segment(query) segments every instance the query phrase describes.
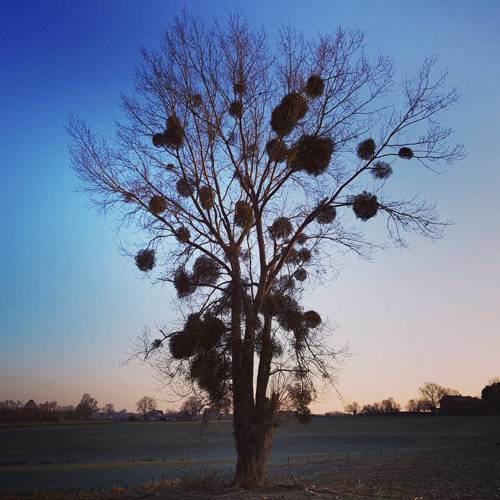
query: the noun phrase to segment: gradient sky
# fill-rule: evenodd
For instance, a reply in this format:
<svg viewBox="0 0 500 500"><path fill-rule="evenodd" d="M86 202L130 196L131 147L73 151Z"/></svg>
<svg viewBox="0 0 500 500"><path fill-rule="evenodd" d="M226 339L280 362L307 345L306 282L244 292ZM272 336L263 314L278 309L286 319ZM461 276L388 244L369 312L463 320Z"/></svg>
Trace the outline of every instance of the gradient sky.
<svg viewBox="0 0 500 500"><path fill-rule="evenodd" d="M294 25L309 35L343 26L366 30L369 55L388 54L394 59L399 75L415 69L426 55L437 54L442 67L449 68L449 82L459 85L463 98L443 119L456 130L456 139L466 145L468 158L438 175L426 171L399 179L396 187L407 194L420 193L437 202L442 216L457 221L437 243L415 238L410 250L392 248L374 253L372 263L351 256L339 259L340 275L306 300L338 326L333 336L337 344L350 343L352 355L339 373L339 390L346 401L370 402L391 396L402 403L415 396L419 385L428 380L457 388L464 394L477 395L490 377L500 375L500 167L499 163L500 127L500 1L417 1L223 1L35 1L23 2L2 0L0 4L0 278L0 399L56 399L62 404L76 403L83 392L89 392L103 404L110 401L117 407L133 409L135 401L147 393L164 400L162 407L171 406L168 394L159 392L148 368L139 365L119 366L130 349L130 340L146 325L154 327L173 318L171 289L152 286L119 251L114 216L98 217L77 189L77 181L70 167L64 126L70 111L80 114L99 132L110 133L114 119L120 117L119 94L130 91L139 46L156 47L165 28L184 6L201 17L222 19L237 9L255 27L265 27L271 38L283 22ZM324 392L313 408L319 412L341 408L343 403L330 392Z"/></svg>

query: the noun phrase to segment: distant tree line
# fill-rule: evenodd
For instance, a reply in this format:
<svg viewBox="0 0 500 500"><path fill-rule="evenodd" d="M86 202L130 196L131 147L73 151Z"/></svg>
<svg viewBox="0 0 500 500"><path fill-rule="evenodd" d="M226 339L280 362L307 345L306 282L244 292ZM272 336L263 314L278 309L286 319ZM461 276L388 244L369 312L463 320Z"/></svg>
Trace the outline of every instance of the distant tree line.
<svg viewBox="0 0 500 500"><path fill-rule="evenodd" d="M85 393L77 405L60 405L55 401L46 401L42 403L36 403L32 398L25 403L18 400L10 400L0 401L0 423L31 422L48 422L69 421L86 420L90 419L93 413L99 411L98 401L87 393ZM114 404L108 403L101 408L102 414L111 414L115 413ZM126 414L128 410L124 409L120 413Z"/></svg>
<svg viewBox="0 0 500 500"><path fill-rule="evenodd" d="M387 414L398 413L402 407L391 397L390 398L385 399L380 402L374 402L374 403L365 405L361 407L358 402L355 401L345 406L345 412L353 415L364 414L368 415L381 414Z"/></svg>
<svg viewBox="0 0 500 500"><path fill-rule="evenodd" d="M179 410L168 410L164 412L158 409L158 402L151 396L145 395L136 403L137 413L128 412L125 408L117 412L112 402L100 407L97 400L89 394L85 393L78 404L63 406L54 401L47 401L43 403L37 403L32 399L24 403L18 400L10 400L0 401L0 423L85 421L92 419L102 420L157 421L183 421L217 419L226 417L230 414L231 406L231 401L227 399L221 407L215 408L207 404L204 400L197 396L191 396L185 399Z"/></svg>
<svg viewBox="0 0 500 500"><path fill-rule="evenodd" d="M482 389L481 398L461 395L456 389L445 387L433 382L427 382L419 388L419 397L408 401L406 408L407 412L414 413L437 413L449 415L477 415L500 414L500 377L490 380L486 386ZM390 397L380 402L376 402L362 406L356 401L345 405L345 413L353 415L382 415L399 413L402 407Z"/></svg>

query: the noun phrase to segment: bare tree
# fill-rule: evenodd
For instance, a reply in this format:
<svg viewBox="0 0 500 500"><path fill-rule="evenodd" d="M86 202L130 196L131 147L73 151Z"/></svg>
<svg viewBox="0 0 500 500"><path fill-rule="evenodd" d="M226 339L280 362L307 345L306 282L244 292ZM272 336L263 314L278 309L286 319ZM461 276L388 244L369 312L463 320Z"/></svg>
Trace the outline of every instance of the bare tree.
<svg viewBox="0 0 500 500"><path fill-rule="evenodd" d="M409 400L406 406L406 410L409 412L417 412L421 411L417 408L419 408L418 400L412 398L412 399Z"/></svg>
<svg viewBox="0 0 500 500"><path fill-rule="evenodd" d="M362 415L363 414L378 414L382 413L382 411L380 403L376 402L372 404L370 404L364 405L361 410Z"/></svg>
<svg viewBox="0 0 500 500"><path fill-rule="evenodd" d="M151 397L146 395L141 398L136 404L137 410L138 412L142 413L143 419L146 415L146 414L156 409L157 407L157 403L155 399Z"/></svg>
<svg viewBox="0 0 500 500"><path fill-rule="evenodd" d="M354 401L346 406L345 409L346 412L351 414L355 416L356 415L357 415L361 408L359 404L359 403Z"/></svg>
<svg viewBox="0 0 500 500"><path fill-rule="evenodd" d="M403 245L405 230L436 238L443 226L431 206L415 197L395 201L385 192L391 174L399 175L410 160L415 167L431 168L436 162L452 162L463 154L460 146L447 146L451 130L438 124L438 115L456 101L456 91L446 91L442 73L434 77L434 60L426 60L414 78L406 78L397 97L389 92L394 88L393 65L385 56L370 62L364 55L362 33L339 29L309 42L293 29L282 29L274 50L269 47L264 32L252 32L242 20L232 16L226 25L207 26L185 15L168 30L157 53L144 51L136 82L137 95L122 98L127 122L118 124L116 138L109 142L93 133L80 119L73 117L69 123L73 167L99 209L119 211L125 224L135 223L142 229L147 244L134 257L139 270L149 272L157 265L157 281L173 283L181 303L184 320L177 328L161 328L157 339L145 332L138 350L169 381L184 381L181 391L201 390L214 408L230 396L234 410L234 435L237 452L235 484L250 487L264 482L279 409L293 404L301 421L309 421L315 380L331 380L339 353L328 338L328 330L318 311L303 309L299 302L305 290L321 282L335 252L366 253L374 244L362 237L361 224L376 216L384 221L390 237Z"/></svg>
<svg viewBox="0 0 500 500"><path fill-rule="evenodd" d="M115 411L114 404L112 403L108 403L103 407L103 411L107 414L105 415L111 416Z"/></svg>
<svg viewBox="0 0 500 500"><path fill-rule="evenodd" d="M447 395L460 395L459 391L451 388L444 387L436 383L426 382L423 386L419 388L419 392L421 396L421 404L427 408L430 411L434 413L439 409L440 403L441 398Z"/></svg>
<svg viewBox="0 0 500 500"><path fill-rule="evenodd" d="M421 398L419 399L410 399L407 404L406 407L407 411L412 412L424 412L431 411L431 409L427 401Z"/></svg>
<svg viewBox="0 0 500 500"><path fill-rule="evenodd" d="M201 398L196 396L190 396L185 400L181 406L181 412L186 412L192 419L200 415L203 408L204 408L205 404Z"/></svg>
<svg viewBox="0 0 500 500"><path fill-rule="evenodd" d="M484 387L481 392L481 398L486 401L490 403L498 410L500 410L500 381L498 378L489 380L489 384Z"/></svg>
<svg viewBox="0 0 500 500"><path fill-rule="evenodd" d="M364 414L378 414L399 413L401 406L391 397L388 398L379 402L375 402L372 404L365 405L362 407L360 412Z"/></svg>
<svg viewBox="0 0 500 500"><path fill-rule="evenodd" d="M382 413L397 413L400 411L401 407L392 397L388 397L390 398L383 400L380 404L381 409Z"/></svg>
<svg viewBox="0 0 500 500"><path fill-rule="evenodd" d="M75 407L75 412L78 417L84 419L89 419L94 411L98 410L98 401L87 393L85 393L82 397L79 404Z"/></svg>

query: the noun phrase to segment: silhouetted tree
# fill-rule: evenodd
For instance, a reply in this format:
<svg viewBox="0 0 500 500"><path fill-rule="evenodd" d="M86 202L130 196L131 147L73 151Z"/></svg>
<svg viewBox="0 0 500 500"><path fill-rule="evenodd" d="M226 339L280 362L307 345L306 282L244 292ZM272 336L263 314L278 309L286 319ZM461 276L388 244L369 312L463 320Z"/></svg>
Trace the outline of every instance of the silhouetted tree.
<svg viewBox="0 0 500 500"><path fill-rule="evenodd" d="M429 405L428 404L425 400L421 399L410 399L407 404L406 407L407 411L412 412L423 412L430 411Z"/></svg>
<svg viewBox="0 0 500 500"><path fill-rule="evenodd" d="M143 417L144 418L146 414L156 409L157 407L157 403L155 399L147 395L143 397L136 403L138 413L139 412L142 413Z"/></svg>
<svg viewBox="0 0 500 500"><path fill-rule="evenodd" d="M115 411L114 404L112 403L107 403L103 408L103 410L107 416L111 416Z"/></svg>
<svg viewBox="0 0 500 500"><path fill-rule="evenodd" d="M75 407L72 405L66 405L68 406L63 406L62 405L61 410L64 420L74 420L77 418L76 411Z"/></svg>
<svg viewBox="0 0 500 500"><path fill-rule="evenodd" d="M98 403L96 399L92 397L86 392L82 397L80 403L76 406L75 411L77 417L83 419L89 419L94 411L98 410Z"/></svg>
<svg viewBox="0 0 500 500"><path fill-rule="evenodd" d="M34 400L30 398L25 404L23 408L23 416L24 420L28 421L32 421L40 419L39 418L39 413L38 406Z"/></svg>
<svg viewBox="0 0 500 500"><path fill-rule="evenodd" d="M390 397L380 402L376 402L372 404L364 405L361 410L361 413L366 414L383 414L396 413L400 411L400 405L391 397Z"/></svg>
<svg viewBox="0 0 500 500"><path fill-rule="evenodd" d="M24 404L20 401L8 400L0 401L0 422L13 422L20 421L22 418L23 408Z"/></svg>
<svg viewBox="0 0 500 500"><path fill-rule="evenodd" d="M380 404L382 413L395 413L399 412L401 408L399 404L391 397L387 399L383 400Z"/></svg>
<svg viewBox="0 0 500 500"><path fill-rule="evenodd" d="M58 408L57 401L47 401L38 405L38 410L40 415L40 419L44 421L54 421L58 420L58 414L57 410Z"/></svg>
<svg viewBox="0 0 500 500"><path fill-rule="evenodd" d="M481 396L482 399L488 402L489 408L495 412L500 412L500 381L496 381L496 379L492 379L490 384L486 386L482 389Z"/></svg>
<svg viewBox="0 0 500 500"><path fill-rule="evenodd" d="M360 403L354 402L349 404L348 404L345 409L346 412L351 414L353 415L357 415L361 408L359 404Z"/></svg>
<svg viewBox="0 0 500 500"><path fill-rule="evenodd" d="M58 406L56 401L47 401L38 405L31 399L25 405L20 401L7 400L5 401L0 401L0 422L44 421L72 420L75 418L74 407Z"/></svg>
<svg viewBox="0 0 500 500"><path fill-rule="evenodd" d="M380 414L381 412L381 408L380 403L376 402L372 404L370 404L364 405L361 410L362 415L363 414Z"/></svg>
<svg viewBox="0 0 500 500"><path fill-rule="evenodd" d="M294 404L298 419L308 422L316 377L330 381L338 352L330 344L319 312L304 309L300 301L305 290L323 277L333 250L338 249L361 253L372 247L361 235L360 226L373 217L384 218L391 237L401 245L405 230L436 238L442 225L432 208L419 199L392 200L384 188L391 174L397 176L408 160L423 168L439 161L452 162L462 155L461 147L446 145L451 131L438 123L438 115L456 101L456 92L444 90L444 75L433 76L434 60L426 60L414 78L405 78L398 98L388 97L393 85L393 64L385 56L370 62L364 54L362 33L340 30L307 42L300 33L288 28L281 31L274 51L269 48L264 32L252 32L244 22L232 16L226 26L208 27L185 15L166 32L159 53L143 51L143 60L137 74L137 95L122 99L128 122L118 125L114 143L96 136L81 120L73 117L70 123L72 165L100 210L118 209L125 223L135 222L144 230L145 246L135 254L135 263L143 273L158 268L158 280L172 283L183 306L184 319L179 328L161 329L158 339L145 334L138 349L168 379L195 385L216 406L227 397L232 398L237 459L235 484L247 487L263 483L280 408Z"/></svg>
<svg viewBox="0 0 500 500"><path fill-rule="evenodd" d="M190 418L194 418L200 415L202 410L205 405L203 401L200 397L196 396L189 396L183 403L180 412L184 412L190 416Z"/></svg>
<svg viewBox="0 0 500 500"><path fill-rule="evenodd" d="M439 409L440 401L443 396L449 395L452 396L461 394L456 390L451 388L447 388L435 383L430 382L426 382L419 390L421 396L422 404L426 406L428 410L434 413Z"/></svg>

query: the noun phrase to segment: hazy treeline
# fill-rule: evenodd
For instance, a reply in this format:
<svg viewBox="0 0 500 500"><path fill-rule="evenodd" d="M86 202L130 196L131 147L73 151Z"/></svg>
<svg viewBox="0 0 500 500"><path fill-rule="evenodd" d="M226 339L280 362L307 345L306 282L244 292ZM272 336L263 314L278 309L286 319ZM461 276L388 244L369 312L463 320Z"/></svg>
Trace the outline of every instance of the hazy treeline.
<svg viewBox="0 0 500 500"><path fill-rule="evenodd" d="M129 414L125 408L117 412L111 402L99 407L97 400L86 393L76 405L60 405L55 401L46 401L38 404L32 399L26 402L11 400L0 401L0 423L31 422L49 422L89 420L96 411L103 418L138 420L137 414ZM412 413L438 413L450 415L477 415L500 414L500 377L495 377L481 390L481 398L461 395L458 390L442 386L436 383L426 382L418 391L419 397L409 400L405 407L406 411ZM162 419L176 416L176 420L188 420L202 417L218 418L229 415L230 409L229 403L215 414L200 398L193 396L184 401L179 411L174 410L160 411ZM361 406L357 401L345 405L345 413L356 415L387 415L399 413L402 407L391 396L381 401ZM138 413L145 421L147 416L157 411L157 402L149 396L145 396L136 403ZM342 412L329 412L325 415L336 415Z"/></svg>
<svg viewBox="0 0 500 500"><path fill-rule="evenodd" d="M129 412L125 409L117 411L112 403L108 403L100 407L97 400L85 392L78 404L62 406L55 401L46 401L42 403L37 403L32 399L24 403L18 400L10 400L0 401L0 423L82 421L91 419L95 420L136 421L187 421L201 419L216 419L228 416L231 408L230 401L216 410L207 405L200 397L192 396L185 399L179 410L168 409L164 411L158 409L158 402L150 396L146 395L136 402L137 413Z"/></svg>
<svg viewBox="0 0 500 500"><path fill-rule="evenodd" d="M440 385L432 382L427 382L419 388L417 398L409 400L405 408L409 413L440 413L450 415L483 415L500 413L500 378L496 377L490 380L486 386L482 389L481 398L462 395L458 390ZM354 415L383 415L401 412L401 405L391 397L380 401L362 406L356 401L345 405L345 412Z"/></svg>
<svg viewBox="0 0 500 500"><path fill-rule="evenodd" d="M86 393L76 405L60 405L55 401L47 401L40 403L36 403L32 398L25 403L18 400L10 400L0 401L0 423L11 422L52 422L65 421L86 420L90 418L93 412L99 409L97 400ZM114 406L111 402L102 407L101 411L108 413L115 413ZM123 409L120 413L127 414L127 410Z"/></svg>

